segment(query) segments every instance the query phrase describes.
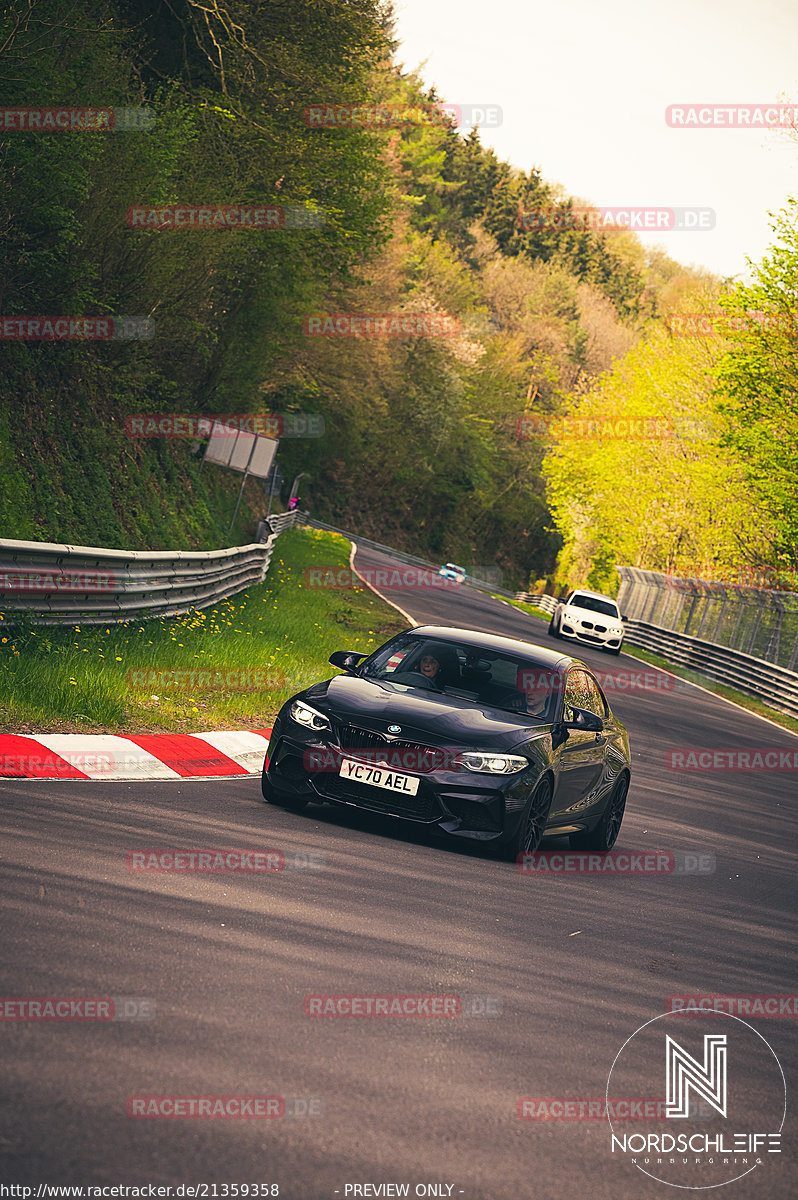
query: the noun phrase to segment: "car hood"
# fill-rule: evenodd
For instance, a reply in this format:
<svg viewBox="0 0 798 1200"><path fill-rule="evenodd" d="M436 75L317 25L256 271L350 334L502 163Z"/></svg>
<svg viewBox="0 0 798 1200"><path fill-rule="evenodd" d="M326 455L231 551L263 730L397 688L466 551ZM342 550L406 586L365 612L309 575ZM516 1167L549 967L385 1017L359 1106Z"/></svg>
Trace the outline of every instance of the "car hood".
<svg viewBox="0 0 798 1200"><path fill-rule="evenodd" d="M389 724L401 725L401 739L418 738L421 742L440 744L465 742L475 746L477 738L487 749L508 746L550 733L550 726L536 723L523 715L504 712L473 702L420 689L404 692L386 682L345 675L341 675L307 692L307 700L339 721L349 722L385 733Z"/></svg>

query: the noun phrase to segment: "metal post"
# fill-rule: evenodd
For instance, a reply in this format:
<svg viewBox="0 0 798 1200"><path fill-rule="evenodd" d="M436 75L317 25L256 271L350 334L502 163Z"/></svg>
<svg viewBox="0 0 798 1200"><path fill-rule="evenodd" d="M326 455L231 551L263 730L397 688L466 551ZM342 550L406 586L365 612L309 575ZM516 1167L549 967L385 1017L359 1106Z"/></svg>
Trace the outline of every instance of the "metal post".
<svg viewBox="0 0 798 1200"><path fill-rule="evenodd" d="M713 635L712 640L714 643L719 644L718 640L724 615L728 604L728 593L724 590L720 611Z"/></svg>
<svg viewBox="0 0 798 1200"><path fill-rule="evenodd" d="M770 593L771 600L778 608L778 614L774 628L771 633L768 644L763 657L777 665L779 660L780 640L784 614L784 603L776 594Z"/></svg>
<svg viewBox="0 0 798 1200"><path fill-rule="evenodd" d="M275 489L275 485L277 477L277 465L275 460L272 465L272 477L267 512L267 520L270 515L273 498Z"/></svg>
<svg viewBox="0 0 798 1200"><path fill-rule="evenodd" d="M692 600L685 624L684 635L689 637L689 630L695 608L699 598L699 594L697 591L693 591L692 596Z"/></svg>
<svg viewBox="0 0 798 1200"><path fill-rule="evenodd" d="M304 477L307 477L308 473L306 472L302 472L296 476L293 482L289 498L289 502L298 496L298 489L300 480Z"/></svg>
<svg viewBox="0 0 798 1200"><path fill-rule="evenodd" d="M747 652L749 655L753 653L753 649L761 622L764 604L764 598L760 595L760 602L755 621L754 626L749 643Z"/></svg>
<svg viewBox="0 0 798 1200"><path fill-rule="evenodd" d="M729 643L730 648L738 649L737 642L738 634L746 606L744 602L744 597L739 588L735 588L736 600L738 607L737 617L734 628Z"/></svg>
<svg viewBox="0 0 798 1200"><path fill-rule="evenodd" d="M231 532L235 523L243 494L244 487L248 476L250 466L258 440L256 436L253 441L246 467L244 471L240 488L233 516L229 528L228 532Z"/></svg>

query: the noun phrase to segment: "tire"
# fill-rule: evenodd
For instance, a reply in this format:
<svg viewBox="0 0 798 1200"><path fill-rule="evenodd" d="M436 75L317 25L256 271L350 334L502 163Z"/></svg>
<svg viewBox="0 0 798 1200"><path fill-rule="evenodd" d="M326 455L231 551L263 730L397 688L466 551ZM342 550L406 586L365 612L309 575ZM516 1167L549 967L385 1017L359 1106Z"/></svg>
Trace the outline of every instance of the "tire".
<svg viewBox="0 0 798 1200"><path fill-rule="evenodd" d="M548 630L549 637L550 636L557 639L561 638L558 625L556 623L556 611L551 618Z"/></svg>
<svg viewBox="0 0 798 1200"><path fill-rule="evenodd" d="M265 767L262 773L261 786L262 795L265 802L285 809L294 812L301 812L306 806L308 802L308 798L299 796L294 797L290 796L277 798L267 778Z"/></svg>
<svg viewBox="0 0 798 1200"><path fill-rule="evenodd" d="M622 647L623 643L616 648L607 648L607 652L612 655L617 656L620 654Z"/></svg>
<svg viewBox="0 0 798 1200"><path fill-rule="evenodd" d="M596 827L591 831L570 835L569 842L573 849L605 852L611 850L617 839L623 818L629 786L629 776L624 773L617 781L601 818Z"/></svg>
<svg viewBox="0 0 798 1200"><path fill-rule="evenodd" d="M537 850L542 839L551 806L553 793L551 779L547 776L538 784L528 805L518 829L511 839L501 846L500 855L503 861L515 862L521 854L532 853Z"/></svg>

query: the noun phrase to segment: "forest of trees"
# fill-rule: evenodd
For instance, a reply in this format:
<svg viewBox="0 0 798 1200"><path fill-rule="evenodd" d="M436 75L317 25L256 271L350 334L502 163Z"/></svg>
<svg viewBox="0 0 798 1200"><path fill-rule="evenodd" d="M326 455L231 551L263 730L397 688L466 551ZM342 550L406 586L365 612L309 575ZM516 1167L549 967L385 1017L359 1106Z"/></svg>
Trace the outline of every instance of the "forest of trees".
<svg viewBox="0 0 798 1200"><path fill-rule="evenodd" d="M507 584L585 584L614 592L616 562L705 576L766 567L788 581L798 565L796 350L795 318L798 241L794 206L776 219L776 244L748 287L729 285L645 247L632 233L526 227L523 213L543 209L567 213L579 203L533 167L516 169L439 113L439 97L398 62L389 4L376 0L202 3L193 0L34 0L7 5L0 22L0 106L146 107L156 116L152 129L70 134L0 132L0 311L4 314L134 315L151 318L154 337L106 343L5 341L0 402L0 526L7 537L154 547L203 544L220 533L214 485L198 475L196 443L127 438L124 419L134 413L319 413L325 420L325 437L282 441L278 457L285 477L304 470L303 503L325 520L430 557L501 566ZM269 230L129 228L127 210L176 204L283 206L301 218ZM309 337L308 317L337 314L449 314L460 322L449 335ZM406 120L316 128L307 119L308 108L333 105L406 112ZM599 437L584 420L607 415L664 421L667 438ZM676 328L669 313L729 313L720 335Z"/></svg>

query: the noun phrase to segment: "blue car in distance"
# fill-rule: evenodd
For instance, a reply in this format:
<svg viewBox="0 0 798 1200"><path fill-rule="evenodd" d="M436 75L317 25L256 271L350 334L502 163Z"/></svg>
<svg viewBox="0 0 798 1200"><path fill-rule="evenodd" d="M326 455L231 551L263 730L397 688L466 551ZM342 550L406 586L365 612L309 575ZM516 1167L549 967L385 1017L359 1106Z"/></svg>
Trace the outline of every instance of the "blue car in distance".
<svg viewBox="0 0 798 1200"><path fill-rule="evenodd" d="M439 576L453 580L458 583L462 583L466 578L467 574L464 568L452 563L446 563L439 568Z"/></svg>

